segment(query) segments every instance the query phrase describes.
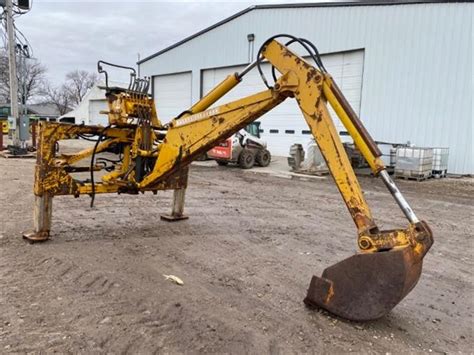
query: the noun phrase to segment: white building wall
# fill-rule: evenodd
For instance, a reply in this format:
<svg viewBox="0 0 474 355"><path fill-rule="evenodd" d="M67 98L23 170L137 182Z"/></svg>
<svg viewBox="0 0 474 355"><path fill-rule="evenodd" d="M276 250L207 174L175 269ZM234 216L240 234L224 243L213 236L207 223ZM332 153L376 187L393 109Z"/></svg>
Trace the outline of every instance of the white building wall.
<svg viewBox="0 0 474 355"><path fill-rule="evenodd" d="M297 143L302 144L304 148L310 143L313 137L310 133L309 128L295 100L288 99L260 118L261 137L265 140L272 155L279 156L284 156L288 155L291 145ZM340 88L344 91L348 101L358 114L360 110L360 96L361 92L364 54L362 49L357 51L343 52L321 56L326 68L336 81L340 83ZM266 90L257 69L246 74L244 81L225 96L216 102L212 107L220 105ZM230 74L243 71L244 66L234 66L224 68L203 70L202 79L202 91L205 96L210 91ZM267 63L263 63L261 67L267 77L271 78L271 66ZM338 132L346 130L341 122L337 119L333 121ZM333 118L337 118L335 112L329 106L329 111ZM352 141L348 137L342 136L342 141ZM161 101L155 101L159 106ZM314 62L308 58L309 63Z"/></svg>
<svg viewBox="0 0 474 355"><path fill-rule="evenodd" d="M357 49L365 50L361 111L361 118L376 140L396 142L410 141L419 146L450 147L449 172L454 173L474 173L473 138L473 27L474 3L439 3L384 6L357 6L294 8L256 9L141 64L142 75L154 75L193 70L193 101L198 100L201 86L201 70L205 69L246 63L248 50L247 34L255 33L255 53L264 40L275 34L286 33L307 38L315 43L322 54Z"/></svg>
<svg viewBox="0 0 474 355"><path fill-rule="evenodd" d="M108 111L108 106L105 94L105 89L100 88L106 85L104 82L100 82L91 88L83 98L83 99L74 109L59 117L59 119L67 117L75 117L75 124L97 125L108 126L108 116L105 114L101 114L100 111ZM109 81L109 87L128 87L128 83L117 82L115 81Z"/></svg>
<svg viewBox="0 0 474 355"><path fill-rule="evenodd" d="M158 118L164 123L170 121L183 111L191 106L192 102L192 73L190 72L168 75L154 76L152 84L154 101L157 103L163 103L156 106Z"/></svg>

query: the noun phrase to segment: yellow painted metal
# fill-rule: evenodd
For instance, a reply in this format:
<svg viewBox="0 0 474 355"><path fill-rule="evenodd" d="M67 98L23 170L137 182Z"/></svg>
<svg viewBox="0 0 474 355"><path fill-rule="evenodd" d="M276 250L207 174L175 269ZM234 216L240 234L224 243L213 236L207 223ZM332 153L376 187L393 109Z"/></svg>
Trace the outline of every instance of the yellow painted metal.
<svg viewBox="0 0 474 355"><path fill-rule="evenodd" d="M295 98L327 164L358 231L358 246L362 252L325 270L321 278L314 276L305 302L318 305L349 319L362 320L373 319L385 314L413 288L420 276L422 259L433 243L431 230L423 221L410 224L408 228L382 231L377 228L328 109L328 101L332 106L375 173L384 168L380 158L380 151L330 76L314 67L283 45L273 40L267 44L261 53L281 74L271 89L210 109L208 108L240 82L238 74L229 76L200 101L168 124L162 126L156 114L153 100L146 94L120 89L111 89L107 92L109 122L112 127L53 124L40 124L34 192L44 213L51 204L51 197L57 195L74 195L102 193L125 193L136 194L140 192L173 189L183 191L187 183L188 164L209 149L263 115L289 97ZM73 165L97 152L109 151L113 148L121 152L123 157L96 183L74 179L70 173L95 171L104 168L97 164L86 166ZM73 155L56 156L55 145L58 140L74 138L86 133L99 135L106 140L97 144L96 149L85 149ZM49 236L49 223L36 223L35 233L26 235L29 240L46 240ZM41 222L41 213L35 213L35 220ZM395 287L388 284L396 279Z"/></svg>
<svg viewBox="0 0 474 355"><path fill-rule="evenodd" d="M328 111L325 100L322 94L323 76L320 72L280 43L273 41L265 48L263 54L280 73L291 72L298 80L298 85L292 90L307 123L317 143L340 192L358 229L359 234L363 233L376 227L369 208L366 202L359 184L333 122Z"/></svg>
<svg viewBox="0 0 474 355"><path fill-rule="evenodd" d="M153 172L148 176L139 184L139 188L144 188L153 184L172 168L178 158L181 160L183 159L183 154L180 155L181 143L184 143L181 135L175 130L174 131L170 130L166 136L165 144L160 149L159 159L155 165ZM178 118L173 119L169 125L172 128L180 124L185 117L197 114L205 110L217 101L237 85L240 81L237 74L235 73L228 76L220 83L190 108L188 113L186 112ZM194 145L192 151L198 150L199 146L200 145ZM202 133L200 124L199 130L193 133L198 134ZM209 136L207 136L207 143L209 146ZM189 154L192 150L188 150L185 152ZM222 138L222 136L215 141L215 143ZM169 144L169 142L173 142L173 144ZM157 156L156 152L153 156ZM138 145L135 142L134 146Z"/></svg>
<svg viewBox="0 0 474 355"><path fill-rule="evenodd" d="M190 114L194 114L202 111L208 108L227 93L238 84L240 80L237 75L237 72L228 76L200 100L190 108Z"/></svg>
<svg viewBox="0 0 474 355"><path fill-rule="evenodd" d="M135 124L138 122L134 118L142 116L146 116L154 127L160 127L161 123L158 118L153 99L144 94L121 92L113 92L113 91L107 94L108 106L109 110L107 112L110 125L124 126L125 125Z"/></svg>
<svg viewBox="0 0 474 355"><path fill-rule="evenodd" d="M106 183L112 184L117 183L117 179L119 179L123 174L123 170L120 166L119 168L103 176L102 176L101 180Z"/></svg>
<svg viewBox="0 0 474 355"><path fill-rule="evenodd" d="M147 157L157 157L159 152L157 151L153 151L139 149L137 150L137 154L138 156Z"/></svg>
<svg viewBox="0 0 474 355"><path fill-rule="evenodd" d="M103 193L116 193L118 190L120 186L116 184L97 184L94 188L94 193L98 194ZM92 192L92 188L91 184L85 184L78 187L78 193L81 194L91 194Z"/></svg>
<svg viewBox="0 0 474 355"><path fill-rule="evenodd" d="M108 174L105 175L100 179L104 182L110 184L124 185L126 183L119 179L123 177L128 171L130 167L131 160L130 159L130 153L131 149L130 145L124 145L122 152L123 155L121 164L116 167L116 169Z"/></svg>
<svg viewBox="0 0 474 355"><path fill-rule="evenodd" d="M97 152L102 151L116 143L120 143L123 156L122 162L102 178L95 186L95 193L122 192L136 193L142 191L181 187L185 186L186 180L183 176L187 171L187 165L198 156L263 115L289 97L296 99L307 123L320 148L338 188L358 229L359 247L366 252L403 246L413 242L417 230L413 229L379 232L327 108L328 100L374 171L378 172L383 165L375 153L376 149L367 133L354 125L344 107L333 92L331 77L315 68L277 41L270 41L263 51L263 56L282 74L272 88L250 96L209 109L209 107L239 83L240 79L236 74L231 75L182 115L163 127L159 121L152 99L145 95L138 95L125 91L109 92L107 96L109 104L109 123L117 126L109 128L73 125L49 124L40 126L38 159L36 171L35 194L40 195L47 193L51 195L68 194L78 195L93 193L91 183L75 181L66 171L64 167L92 155L92 148L70 156L54 157L54 142L86 133L102 134L108 139L98 145ZM139 160L154 164L153 169L142 176L136 172Z"/></svg>
<svg viewBox="0 0 474 355"><path fill-rule="evenodd" d="M366 202L359 184L338 134L324 101L320 100L317 106L307 105L301 106L302 111L308 125L317 142L319 148L327 163L329 169L344 200L357 227L359 234L364 233L376 227L372 217L371 212ZM305 100L298 95L297 97L303 102Z"/></svg>
<svg viewBox="0 0 474 355"><path fill-rule="evenodd" d="M281 102L284 98L278 92L267 90L257 94L214 108L192 115L173 120L166 136L161 146L159 155L153 171L137 187L144 188L153 184L171 172L189 163L198 155L210 149L220 141L230 136ZM283 83L286 78L281 78Z"/></svg>
<svg viewBox="0 0 474 355"><path fill-rule="evenodd" d="M2 133L6 135L7 133L8 135L9 129L9 124L7 119L3 120L0 120L0 126Z"/></svg>
<svg viewBox="0 0 474 355"><path fill-rule="evenodd" d="M38 141L37 160L35 170L35 177L34 192L36 196L41 196L45 193L52 195L62 195L67 194L80 195L80 185L66 170L67 167L91 156L93 152L93 148L83 150L74 154L63 154L56 157L56 143L61 140L75 138L79 134L91 134L104 133L105 127L63 124L54 122L40 122L38 125ZM133 130L122 128L108 128L106 131L110 140L100 143L97 148L97 151L103 151L115 143L129 143L133 136ZM109 192L109 188L104 190L99 184L96 192Z"/></svg>
<svg viewBox="0 0 474 355"><path fill-rule="evenodd" d="M330 76L326 75L324 79L323 86L323 92L325 97L331 105L334 110L352 138L353 138L355 144L368 163L372 170L376 173L385 168L383 163L380 157L376 157L369 148L367 144L360 133L354 125L350 119L347 113L344 109L340 102L338 101L331 88L332 79Z"/></svg>
<svg viewBox="0 0 474 355"><path fill-rule="evenodd" d="M94 148L88 148L83 150L82 150L73 154L63 154L58 158L58 162L65 164L71 165L76 163L92 155ZM105 150L109 147L121 141L118 137L104 142L99 144L96 149L96 153L99 153Z"/></svg>

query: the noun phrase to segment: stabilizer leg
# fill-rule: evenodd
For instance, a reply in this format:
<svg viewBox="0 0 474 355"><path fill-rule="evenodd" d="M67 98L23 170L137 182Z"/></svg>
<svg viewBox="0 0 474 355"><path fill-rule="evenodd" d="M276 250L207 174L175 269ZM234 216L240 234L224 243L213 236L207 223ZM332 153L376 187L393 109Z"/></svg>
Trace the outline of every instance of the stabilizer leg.
<svg viewBox="0 0 474 355"><path fill-rule="evenodd" d="M171 214L161 215L161 219L165 221L172 222L187 219L190 217L184 215L185 192L186 191L185 187L180 189L176 189L174 190L173 199L173 203L172 210Z"/></svg>
<svg viewBox="0 0 474 355"><path fill-rule="evenodd" d="M51 226L52 214L52 205L53 197L48 194L44 194L41 196L35 196L34 213L34 231L30 233L24 233L22 237L32 242L38 242L45 241L49 239Z"/></svg>

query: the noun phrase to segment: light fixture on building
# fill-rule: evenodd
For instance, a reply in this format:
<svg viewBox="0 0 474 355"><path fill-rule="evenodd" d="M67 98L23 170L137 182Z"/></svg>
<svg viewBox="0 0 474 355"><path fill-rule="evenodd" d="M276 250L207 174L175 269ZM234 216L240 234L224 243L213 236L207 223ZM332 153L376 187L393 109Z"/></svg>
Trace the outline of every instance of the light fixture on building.
<svg viewBox="0 0 474 355"><path fill-rule="evenodd" d="M254 51L254 45L255 35L252 33L251 33L247 35L248 45L248 61L249 63L253 61Z"/></svg>

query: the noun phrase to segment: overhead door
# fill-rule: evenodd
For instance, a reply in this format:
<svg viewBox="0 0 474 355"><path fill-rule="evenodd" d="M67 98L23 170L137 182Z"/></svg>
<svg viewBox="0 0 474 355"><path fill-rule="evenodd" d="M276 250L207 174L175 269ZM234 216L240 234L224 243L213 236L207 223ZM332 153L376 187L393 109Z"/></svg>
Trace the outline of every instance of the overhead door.
<svg viewBox="0 0 474 355"><path fill-rule="evenodd" d="M156 76L153 77L153 96L154 98L158 116L162 123L166 123L191 106L192 99L191 72L182 73Z"/></svg>
<svg viewBox="0 0 474 355"><path fill-rule="evenodd" d="M269 148L273 155L287 156L291 145L295 143L301 143L305 148L312 137L297 104L293 98L287 100L260 118L262 138L266 140ZM355 111L359 114L360 106L363 66L363 50L323 55L322 60L327 70L333 77ZM266 89L259 74L258 70L254 69L244 77L242 82L214 105L218 105L244 97ZM244 66L204 70L202 74L202 92L204 95L231 73L241 71ZM346 131L330 108L331 115L334 119L338 132ZM268 80L271 81L270 64L263 64L263 70ZM348 139L342 136L343 139Z"/></svg>
<svg viewBox="0 0 474 355"><path fill-rule="evenodd" d="M108 107L107 103L105 99L101 99L97 100L90 100L89 103L89 124L92 125L100 125L104 126L104 127L108 125L108 118L107 114L102 114L99 112L103 111L107 111ZM76 117L76 122L79 123L77 119Z"/></svg>

